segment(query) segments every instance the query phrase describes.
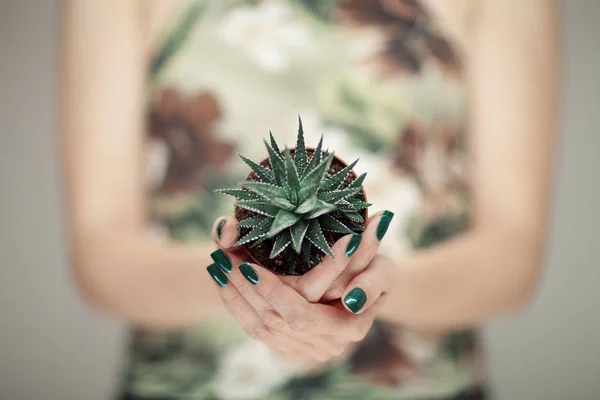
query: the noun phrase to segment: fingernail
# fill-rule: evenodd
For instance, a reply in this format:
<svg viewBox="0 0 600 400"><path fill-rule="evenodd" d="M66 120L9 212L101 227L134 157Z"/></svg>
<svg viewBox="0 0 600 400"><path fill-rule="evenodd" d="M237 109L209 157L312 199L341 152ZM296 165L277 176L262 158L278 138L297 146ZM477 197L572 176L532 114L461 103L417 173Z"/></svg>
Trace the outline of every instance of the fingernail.
<svg viewBox="0 0 600 400"><path fill-rule="evenodd" d="M241 264L239 268L242 274L248 281L254 285L258 284L258 276L255 271L250 264L246 262L246 263Z"/></svg>
<svg viewBox="0 0 600 400"><path fill-rule="evenodd" d="M222 238L222 230L226 222L227 222L226 219L222 219L218 224L216 229L218 238L220 241Z"/></svg>
<svg viewBox="0 0 600 400"><path fill-rule="evenodd" d="M224 251L220 249L219 249L211 253L211 257L213 260L223 271L227 273L231 273L233 266L231 261Z"/></svg>
<svg viewBox="0 0 600 400"><path fill-rule="evenodd" d="M351 257L356 251L358 249L361 242L362 236L358 234L353 234L347 246L345 254L346 254L346 257Z"/></svg>
<svg viewBox="0 0 600 400"><path fill-rule="evenodd" d="M394 213L386 210L386 212L385 210L380 218L380 221L378 227L377 226L376 236L379 241L381 241L385 235L389 227L390 223L394 216Z"/></svg>
<svg viewBox="0 0 600 400"><path fill-rule="evenodd" d="M367 297L365 291L358 287L350 291L343 300L345 305L355 314L360 311L367 301Z"/></svg>
<svg viewBox="0 0 600 400"><path fill-rule="evenodd" d="M216 264L212 264L207 267L207 270L210 275L213 279L220 287L224 287L228 283L228 279L226 276Z"/></svg>

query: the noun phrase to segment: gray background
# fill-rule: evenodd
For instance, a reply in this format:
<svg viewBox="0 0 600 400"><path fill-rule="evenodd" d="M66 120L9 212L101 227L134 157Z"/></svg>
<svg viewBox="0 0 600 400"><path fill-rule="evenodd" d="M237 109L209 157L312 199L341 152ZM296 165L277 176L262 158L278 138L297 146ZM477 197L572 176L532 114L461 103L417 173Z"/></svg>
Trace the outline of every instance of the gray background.
<svg viewBox="0 0 600 400"><path fill-rule="evenodd" d="M59 2L55 0L0 0L0 398L7 400L35 399L54 400L106 400L116 388L124 331L116 322L90 312L78 299L70 279L64 245L58 162L54 138L56 134L56 54L59 25ZM495 322L486 333L497 400L600 399L600 385L595 380L600 377L600 316L597 306L600 301L600 245L593 242L598 233L600 196L599 125L600 59L600 0L569 0L564 2L563 17L565 28L566 62L565 114L560 147L557 194L546 267L540 289L531 307L520 315Z"/></svg>

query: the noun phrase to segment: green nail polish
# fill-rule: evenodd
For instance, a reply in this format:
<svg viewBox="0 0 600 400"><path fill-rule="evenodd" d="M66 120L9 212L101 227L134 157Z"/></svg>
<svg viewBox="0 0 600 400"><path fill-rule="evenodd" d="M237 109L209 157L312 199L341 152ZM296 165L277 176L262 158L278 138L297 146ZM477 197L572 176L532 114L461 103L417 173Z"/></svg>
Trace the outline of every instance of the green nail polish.
<svg viewBox="0 0 600 400"><path fill-rule="evenodd" d="M246 262L246 263L241 264L239 268L242 274L248 281L254 285L258 283L259 278L255 271L250 264Z"/></svg>
<svg viewBox="0 0 600 400"><path fill-rule="evenodd" d="M353 234L347 246L345 254L346 254L346 257L351 257L356 251L358 249L361 242L362 236L358 234Z"/></svg>
<svg viewBox="0 0 600 400"><path fill-rule="evenodd" d="M231 261L227 255L225 254L223 250L219 249L211 253L211 257L214 261L223 271L227 273L231 273L233 266Z"/></svg>
<svg viewBox="0 0 600 400"><path fill-rule="evenodd" d="M365 291L358 287L352 290L348 293L344 299L344 304L355 314L360 311L367 301L367 297Z"/></svg>
<svg viewBox="0 0 600 400"><path fill-rule="evenodd" d="M376 231L376 236L379 241L381 241L385 235L389 227L390 223L394 216L394 213L386 210L386 212L385 210L380 218L380 221Z"/></svg>
<svg viewBox="0 0 600 400"><path fill-rule="evenodd" d="M228 282L228 280L226 276L216 264L212 264L207 267L207 270L210 275L213 279L220 287L225 287Z"/></svg>
<svg viewBox="0 0 600 400"><path fill-rule="evenodd" d="M220 241L222 238L222 230L226 222L227 222L226 219L222 219L218 224L216 229L218 238Z"/></svg>

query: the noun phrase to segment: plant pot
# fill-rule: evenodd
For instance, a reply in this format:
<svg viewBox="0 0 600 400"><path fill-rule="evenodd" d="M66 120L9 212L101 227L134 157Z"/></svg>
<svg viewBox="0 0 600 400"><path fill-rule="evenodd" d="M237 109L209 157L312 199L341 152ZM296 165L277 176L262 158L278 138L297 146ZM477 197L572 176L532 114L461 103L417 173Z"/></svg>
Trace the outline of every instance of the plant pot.
<svg viewBox="0 0 600 400"><path fill-rule="evenodd" d="M297 259L295 267L291 268L283 253L278 255L272 259L269 256L274 244L275 239L266 239L257 245L254 243L245 244L240 246L248 253L248 258L272 271L277 274L284 275L302 275L311 270L324 256L320 255L319 259L309 263L302 254L298 254L294 253ZM328 171L328 175L333 175L349 165L335 155ZM234 214L237 220L240 221L258 215L251 211L234 206ZM328 231L323 233L327 242L331 246L346 234ZM352 170L344 182L344 187L349 184L357 178L357 174ZM364 207L359 213L363 219L362 227L364 230L368 215L368 209ZM244 181L261 181L252 170L246 177ZM271 169L270 161L268 157L259 164L266 168ZM249 228L238 228L240 232L240 236L246 235L250 230ZM366 194L363 187L360 193L363 201L366 202ZM307 148L307 152L310 158L314 153L314 148ZM290 149L290 153L294 158L294 149ZM339 220L342 222L348 222L341 219Z"/></svg>

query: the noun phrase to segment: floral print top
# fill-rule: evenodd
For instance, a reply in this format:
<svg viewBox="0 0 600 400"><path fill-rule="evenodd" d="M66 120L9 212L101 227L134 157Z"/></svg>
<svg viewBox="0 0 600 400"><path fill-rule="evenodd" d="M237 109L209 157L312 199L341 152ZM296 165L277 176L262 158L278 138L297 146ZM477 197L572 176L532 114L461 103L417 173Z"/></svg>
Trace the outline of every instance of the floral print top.
<svg viewBox="0 0 600 400"><path fill-rule="evenodd" d="M324 133L324 144L346 160L360 159L355 171L368 174L364 185L373 211L387 208L396 214L380 250L393 258L434 245L462 231L468 226L468 158L463 131L465 97L459 56L416 0L186 0L174 20L169 34L153 58L148 100L148 154L147 177L154 235L165 240L192 242L210 241L210 229L217 216L232 214L232 199L213 193L214 189L233 186L245 176L248 167L235 156L238 151L252 159L264 159L263 139L271 129L279 142L294 146L298 116L302 117L307 145L314 145ZM165 332L133 329L123 389L130 399L254 399L269 400L426 399L453 398L485 385L485 375L476 333L470 332L418 332L377 320L367 338L341 361L320 370L304 371L248 337L229 315L222 314L191 328Z"/></svg>

